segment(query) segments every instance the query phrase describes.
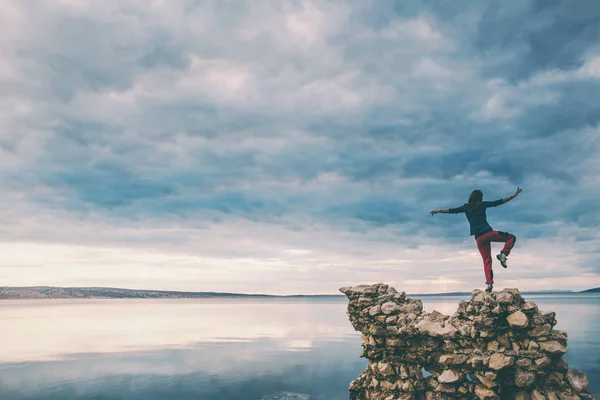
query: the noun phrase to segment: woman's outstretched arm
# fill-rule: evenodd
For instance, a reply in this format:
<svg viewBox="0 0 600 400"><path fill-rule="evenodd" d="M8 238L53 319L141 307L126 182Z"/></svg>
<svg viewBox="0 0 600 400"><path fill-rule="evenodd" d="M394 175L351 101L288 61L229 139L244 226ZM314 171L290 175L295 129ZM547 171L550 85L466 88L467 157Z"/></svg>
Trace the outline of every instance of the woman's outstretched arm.
<svg viewBox="0 0 600 400"><path fill-rule="evenodd" d="M522 189L519 187L518 187L514 194L510 196L503 198L502 199L503 203L505 203L509 201L518 196L518 194L522 192Z"/></svg>
<svg viewBox="0 0 600 400"><path fill-rule="evenodd" d="M464 204L463 206L455 208L446 209L434 210L431 211L430 214L433 215L440 213L456 214L457 213L464 212Z"/></svg>
<svg viewBox="0 0 600 400"><path fill-rule="evenodd" d="M522 192L522 188L518 187L514 194L510 196L499 199L494 201L488 201L490 202L485 201L481 203L487 208L492 207L496 207L505 203L509 201L518 196L518 194Z"/></svg>
<svg viewBox="0 0 600 400"><path fill-rule="evenodd" d="M432 215L434 215L440 213L449 213L449 209L442 209L438 210L433 210L429 213Z"/></svg>

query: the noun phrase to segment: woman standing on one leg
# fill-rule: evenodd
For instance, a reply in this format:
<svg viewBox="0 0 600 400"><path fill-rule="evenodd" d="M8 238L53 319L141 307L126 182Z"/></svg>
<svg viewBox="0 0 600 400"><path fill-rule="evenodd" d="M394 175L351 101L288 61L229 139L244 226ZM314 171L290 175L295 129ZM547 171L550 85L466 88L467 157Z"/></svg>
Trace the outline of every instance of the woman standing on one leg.
<svg viewBox="0 0 600 400"><path fill-rule="evenodd" d="M493 276L491 252L491 242L505 242L504 247L496 257L504 268L507 268L507 257L515 244L516 238L513 234L505 232L493 230L487 221L486 214L486 209L490 207L495 207L511 200L520 194L522 190L519 186L513 195L494 201L483 201L483 193L479 190L474 190L471 194L467 203L459 207L441 210L435 210L431 211L431 215L439 213L446 213L455 214L464 212L470 224L470 235L474 235L481 255L483 260L487 287L485 292L491 292L493 288Z"/></svg>

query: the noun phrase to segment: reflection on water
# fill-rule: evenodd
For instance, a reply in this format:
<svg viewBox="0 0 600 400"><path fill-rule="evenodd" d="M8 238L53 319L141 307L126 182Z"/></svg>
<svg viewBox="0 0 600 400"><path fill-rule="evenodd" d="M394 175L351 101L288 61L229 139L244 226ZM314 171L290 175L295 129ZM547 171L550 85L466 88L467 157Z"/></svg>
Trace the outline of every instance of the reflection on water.
<svg viewBox="0 0 600 400"><path fill-rule="evenodd" d="M345 298L336 299L254 300L242 299L144 300L78 300L4 301L0 303L0 399L182 399L259 400L280 391L314 396L310 400L348 399L348 383L365 369L365 360L359 358L361 338L348 323ZM543 309L557 311L558 329L569 331L569 352L566 357L571 367L587 371L594 394L599 394L600 376L600 295L562 295L558 296L528 296ZM438 310L449 315L455 310L460 297L423 297L426 311Z"/></svg>
<svg viewBox="0 0 600 400"><path fill-rule="evenodd" d="M269 338L277 341L277 346L286 349L297 349L310 348L312 340L319 337L341 339L346 335L355 336L346 319L345 311L339 312L343 301L321 302L316 308L314 302L281 300L193 299L189 300L84 300L6 301L1 304L0 318L3 322L0 338L12 343L11 347L0 351L0 362L28 361L57 359L71 354L128 352L192 346L198 343L217 342L250 342L257 338Z"/></svg>

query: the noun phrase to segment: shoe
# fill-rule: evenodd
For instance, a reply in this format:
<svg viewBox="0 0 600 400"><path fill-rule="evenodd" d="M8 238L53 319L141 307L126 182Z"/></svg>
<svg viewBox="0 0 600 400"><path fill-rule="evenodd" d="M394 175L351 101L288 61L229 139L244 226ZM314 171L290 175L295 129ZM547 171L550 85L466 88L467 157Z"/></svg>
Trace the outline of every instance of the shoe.
<svg viewBox="0 0 600 400"><path fill-rule="evenodd" d="M503 268L507 268L507 263L506 265L507 259L506 254L500 253L496 256L500 262Z"/></svg>
<svg viewBox="0 0 600 400"><path fill-rule="evenodd" d="M485 290L485 292L490 293L491 293L493 289L493 285L492 284L488 284Z"/></svg>

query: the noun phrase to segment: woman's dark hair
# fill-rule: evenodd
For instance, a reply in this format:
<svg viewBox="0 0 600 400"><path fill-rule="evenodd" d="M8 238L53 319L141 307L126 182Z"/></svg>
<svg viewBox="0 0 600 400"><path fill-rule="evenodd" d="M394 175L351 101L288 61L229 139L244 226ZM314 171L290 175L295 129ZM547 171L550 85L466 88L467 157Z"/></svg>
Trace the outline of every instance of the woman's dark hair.
<svg viewBox="0 0 600 400"><path fill-rule="evenodd" d="M469 211L473 211L477 209L481 203L483 198L483 194L481 190L473 190L473 191L469 197L468 202L466 205L467 210Z"/></svg>
<svg viewBox="0 0 600 400"><path fill-rule="evenodd" d="M474 190L471 194L469 198L468 203L470 204L478 202L481 202L483 197L483 194L481 190Z"/></svg>

